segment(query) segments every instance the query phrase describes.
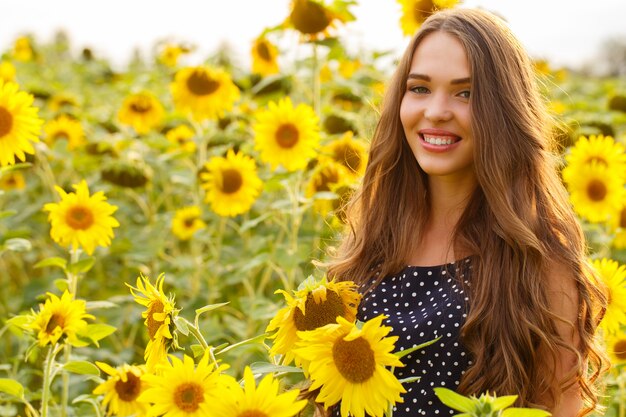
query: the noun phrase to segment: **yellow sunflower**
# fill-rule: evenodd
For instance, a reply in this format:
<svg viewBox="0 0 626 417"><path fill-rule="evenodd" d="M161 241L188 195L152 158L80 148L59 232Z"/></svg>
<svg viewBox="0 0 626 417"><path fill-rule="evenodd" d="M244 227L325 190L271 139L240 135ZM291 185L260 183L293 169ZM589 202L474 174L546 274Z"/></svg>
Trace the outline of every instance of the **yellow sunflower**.
<svg viewBox="0 0 626 417"><path fill-rule="evenodd" d="M626 249L626 203L624 206L620 212L613 215L612 218L612 227L615 233L614 240L613 238L612 245L617 249Z"/></svg>
<svg viewBox="0 0 626 417"><path fill-rule="evenodd" d="M344 23L349 21L354 20L354 16L348 11L348 7L352 4L349 0L335 0L331 6L327 5L324 0L292 0L290 14L284 24L287 27L292 27L303 35L306 40L313 40L327 37L331 28L336 27L338 22Z"/></svg>
<svg viewBox="0 0 626 417"><path fill-rule="evenodd" d="M15 82L16 70L14 66L11 62L7 61L0 61L0 80L6 82L4 83L11 82Z"/></svg>
<svg viewBox="0 0 626 417"><path fill-rule="evenodd" d="M19 36L15 41L13 47L13 55L16 60L25 62L33 59L34 55L34 51L31 42L30 38L26 36Z"/></svg>
<svg viewBox="0 0 626 417"><path fill-rule="evenodd" d="M119 227L119 222L112 215L118 208L106 202L106 198L103 192L97 192L90 197L87 182L83 180L78 184L73 186L76 192L67 193L60 187L55 187L61 198L60 203L48 203L44 205L44 210L49 212L48 220L51 224L50 234L53 240L62 246L71 246L74 250L81 246L90 256L97 246L109 247L114 236L113 227Z"/></svg>
<svg viewBox="0 0 626 417"><path fill-rule="evenodd" d="M234 378L220 374L227 366L216 367L213 363L209 363L208 349L196 367L192 358L184 354L183 361L172 355L161 365L159 374L145 374L142 379L147 382L148 387L139 397L139 401L146 403L152 403L148 412L150 416L176 417L222 417L214 412L215 405L223 398L225 390L233 389Z"/></svg>
<svg viewBox="0 0 626 417"><path fill-rule="evenodd" d="M338 316L354 323L361 296L356 289L356 284L350 281L336 282L323 277L320 281L308 280L292 295L282 289L275 292L284 295L287 306L278 311L267 327L266 332L276 332L268 337L274 341L270 351L271 355L279 354L284 355L283 363L288 364L294 359L293 348L299 339L297 331L313 330L331 323L335 323Z"/></svg>
<svg viewBox="0 0 626 417"><path fill-rule="evenodd" d="M226 111L231 111L235 103L240 97L240 91L226 71L207 67L190 67L179 70L176 74L175 79L171 86L171 90L175 106L179 111L190 114L192 118L199 121L206 120L216 120L224 115Z"/></svg>
<svg viewBox="0 0 626 417"><path fill-rule="evenodd" d="M20 172L7 172L0 175L0 189L5 190L21 190L25 188L26 184L24 177Z"/></svg>
<svg viewBox="0 0 626 417"><path fill-rule="evenodd" d="M107 409L106 416L114 415L120 417L132 416L141 417L147 414L148 405L138 401L139 395L146 389L146 385L141 379L146 371L144 366L132 366L125 364L117 368L112 367L106 363L96 362L96 365L110 377L107 380L99 385L93 390L93 394L98 395L104 395L102 402L103 407Z"/></svg>
<svg viewBox="0 0 626 417"><path fill-rule="evenodd" d="M345 167L349 178L354 181L363 176L367 163L368 158L367 153L367 146L362 140L355 139L352 131L348 131L343 134L341 138L333 141L327 145L323 147L320 153L323 158L329 158Z"/></svg>
<svg viewBox="0 0 626 417"><path fill-rule="evenodd" d="M190 206L177 210L172 221L172 232L179 240L188 240L199 230L204 229L206 225L201 218L201 212L199 207L195 206Z"/></svg>
<svg viewBox="0 0 626 417"><path fill-rule="evenodd" d="M60 93L52 96L48 102L48 106L53 112L57 112L61 110L66 109L71 110L79 105L78 99L74 96L70 94L66 93Z"/></svg>
<svg viewBox="0 0 626 417"><path fill-rule="evenodd" d="M35 151L32 143L39 142L39 136L43 122L38 116L38 108L33 106L34 97L32 95L22 91L18 91L18 85L14 83L5 83L0 79L0 166L14 165L16 157L23 162L26 158L25 154L34 154Z"/></svg>
<svg viewBox="0 0 626 417"><path fill-rule="evenodd" d="M76 149L82 146L86 142L83 128L79 121L65 115L61 115L47 123L44 128L48 143L53 143L59 140L66 140L68 144L68 149Z"/></svg>
<svg viewBox="0 0 626 417"><path fill-rule="evenodd" d="M348 175L347 171L340 165L332 161L319 162L313 171L310 181L307 186L306 195L309 198L315 197L314 207L318 212L324 215L333 210L333 202L337 198L316 197L316 193L327 192L334 192L336 188L345 182Z"/></svg>
<svg viewBox="0 0 626 417"><path fill-rule="evenodd" d="M250 368L246 367L244 371L244 387L233 384L234 389L225 391L221 401L214 403L214 412L221 417L265 417L290 417L295 415L303 409L306 405L306 400L297 400L299 393L298 389L279 394L279 381L273 378L271 374L266 375L261 381L257 387L254 376Z"/></svg>
<svg viewBox="0 0 626 417"><path fill-rule="evenodd" d="M33 316L29 328L35 332L40 346L66 342L74 346L85 346L89 344L78 338L88 325L85 319L94 319L95 317L86 313L86 302L83 300L74 300L74 296L66 290L60 298L54 294L48 292L48 299L41 305L38 313L32 312Z"/></svg>
<svg viewBox="0 0 626 417"><path fill-rule="evenodd" d="M301 339L294 351L295 355L302 357L307 365L304 370L312 382L310 390L321 389L315 401L322 403L327 408L341 401L340 411L342 417L364 417L365 413L373 417L382 417L389 407L403 401L401 394L406 392L402 385L387 367L400 367L404 366L397 356L392 353L398 336L388 337L391 327L381 325L385 315L380 315L364 323L360 330L355 324L338 316L336 324L330 324L312 331L299 331L298 335Z"/></svg>
<svg viewBox="0 0 626 417"><path fill-rule="evenodd" d="M614 172L622 177L626 177L626 147L621 143L615 141L611 136L595 135L590 135L589 137L581 136L576 142L574 146L570 148L568 153L565 157L567 165L563 170L563 176L566 182L574 175L580 166L591 163L593 161L606 167L610 171Z"/></svg>
<svg viewBox="0 0 626 417"><path fill-rule="evenodd" d="M138 134L145 134L149 132L153 129L159 126L164 116L165 112L163 107L159 100L152 94L148 92L141 92L126 97L118 113L118 118L121 124L132 126Z"/></svg>
<svg viewBox="0 0 626 417"><path fill-rule="evenodd" d="M612 334L604 335L606 350L611 360L611 365L614 370L618 367L620 367L626 364L626 333L622 331Z"/></svg>
<svg viewBox="0 0 626 417"><path fill-rule="evenodd" d="M145 319L144 323L147 328L150 339L146 347L144 358L149 372L154 372L159 364L166 362L167 352L170 347L177 347L172 331L174 326L174 319L178 312L175 308L174 300L165 296L163 289L164 276L162 273L157 279L155 285L152 285L148 277L141 276L137 278L136 287L133 287L126 283L136 302L148 308L141 315Z"/></svg>
<svg viewBox="0 0 626 417"><path fill-rule="evenodd" d="M252 72L258 74L265 76L275 74L279 72L279 68L277 60L278 56L278 51L275 45L268 41L266 37L262 36L254 40L251 50L252 60Z"/></svg>
<svg viewBox="0 0 626 417"><path fill-rule="evenodd" d="M255 160L241 153L235 153L231 148L225 157L213 157L205 164L206 172L201 173L202 187L206 190L205 201L210 204L213 211L219 215L232 217L247 212L251 207L260 193L263 185L257 174Z"/></svg>
<svg viewBox="0 0 626 417"><path fill-rule="evenodd" d="M196 145L193 139L195 135L195 133L189 126L185 125L180 125L176 127L167 131L166 136L167 140L172 144L169 151L174 151L178 150L187 153L192 153L196 151Z"/></svg>
<svg viewBox="0 0 626 417"><path fill-rule="evenodd" d="M412 36L425 20L431 15L438 10L453 8L459 3L459 0L396 0L401 5L402 9L400 23L401 29L406 36Z"/></svg>
<svg viewBox="0 0 626 417"><path fill-rule="evenodd" d="M166 44L162 49L159 55L158 60L164 65L172 68L177 66L179 57L184 54L188 53L189 49L185 47L175 44Z"/></svg>
<svg viewBox="0 0 626 417"><path fill-rule="evenodd" d="M609 293L608 298L609 301L605 315L600 325L604 328L607 333L614 334L620 330L620 326L626 324L626 266L620 265L615 260L604 258L602 259L593 261L593 265L598 275L607 288Z"/></svg>
<svg viewBox="0 0 626 417"><path fill-rule="evenodd" d="M290 99L286 97L277 103L271 101L267 109L257 113L254 129L255 135L255 149L259 150L261 159L270 164L273 170L280 164L289 171L294 171L305 168L309 160L316 155L316 149L320 140L319 133L319 121L313 109L305 104L299 104L295 109Z"/></svg>
<svg viewBox="0 0 626 417"><path fill-rule="evenodd" d="M610 220L611 216L620 211L626 198L626 190L624 187L624 179L618 174L608 169L608 167L595 161L576 166L575 170L570 173L567 178L567 185L570 192L570 198L575 210L580 216L585 218L592 222L604 222Z"/></svg>

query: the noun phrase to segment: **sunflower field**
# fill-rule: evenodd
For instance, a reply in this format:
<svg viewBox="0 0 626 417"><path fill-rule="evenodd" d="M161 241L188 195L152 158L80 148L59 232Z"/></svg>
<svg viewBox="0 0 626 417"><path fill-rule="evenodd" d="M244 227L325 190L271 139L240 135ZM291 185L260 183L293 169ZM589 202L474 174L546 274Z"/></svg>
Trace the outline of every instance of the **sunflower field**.
<svg viewBox="0 0 626 417"><path fill-rule="evenodd" d="M218 50L191 66L187 59L194 45L159 43L149 60L136 58L122 72L88 49L73 54L69 38L61 34L46 44L30 35L19 36L0 56L0 286L0 375L0 416L170 416L271 417L312 416L315 402L326 408L341 401L341 416L390 416L411 378L399 380L391 373L409 351L394 352L394 341L380 316L365 323L355 322L360 297L354 284L326 280L323 263L344 230L344 206L356 189L367 164L368 148L394 57L379 51L350 52L336 30L354 19L351 0L294 0L283 24L265 29L251 46L251 68L238 66L228 50ZM594 415L626 417L626 210L626 80L586 76L537 61L536 68L547 102L560 123L554 127L562 152L562 176L589 241L591 261L610 290L610 303L600 332L612 363L603 408ZM414 13L418 0L398 0L404 10L400 26L409 36L435 8L457 7L457 0L434 0ZM298 60L284 63L278 40L286 34L297 36ZM442 391L440 398L448 405L471 404L457 394ZM488 395L471 399L476 404L496 400ZM368 395L370 386L378 387L381 395ZM498 404L510 406L516 398L512 396ZM528 411L529 416L547 415L539 410Z"/></svg>

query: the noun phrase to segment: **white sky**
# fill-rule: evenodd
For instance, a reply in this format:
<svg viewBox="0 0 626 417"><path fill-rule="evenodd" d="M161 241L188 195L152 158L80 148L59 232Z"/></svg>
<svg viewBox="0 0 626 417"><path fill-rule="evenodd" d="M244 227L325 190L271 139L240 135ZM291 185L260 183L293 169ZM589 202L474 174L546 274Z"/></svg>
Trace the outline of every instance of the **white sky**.
<svg viewBox="0 0 626 417"><path fill-rule="evenodd" d="M75 49L90 47L99 55L110 59L117 65L126 64L134 48L139 48L147 54L158 40L168 39L192 43L198 47L198 55L214 51L219 44L226 41L238 52L242 63L247 63L250 42L266 27L280 23L288 14L290 0L110 0L106 1L82 0L0 0L0 51L8 49L18 34L33 33L39 41L48 41L58 29L65 28ZM626 37L626 0L464 0L463 5L469 7L482 7L495 12L508 20L513 30L534 57L548 59L557 65L577 66L593 59L603 39L617 36ZM401 34L398 23L400 7L395 0L358 0L359 4L351 9L358 19L350 23L344 29L349 45L355 48L402 51L407 41Z"/></svg>

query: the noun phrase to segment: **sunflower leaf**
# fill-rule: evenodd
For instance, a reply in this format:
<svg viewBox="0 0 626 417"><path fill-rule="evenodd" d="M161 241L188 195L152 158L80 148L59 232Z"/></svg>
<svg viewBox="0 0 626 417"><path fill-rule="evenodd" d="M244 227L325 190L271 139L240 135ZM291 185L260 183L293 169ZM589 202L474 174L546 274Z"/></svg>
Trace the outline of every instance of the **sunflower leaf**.
<svg viewBox="0 0 626 417"><path fill-rule="evenodd" d="M394 356L395 355L399 358L401 358L405 356L430 345L436 342L441 339L441 336L434 339L408 349L394 352Z"/></svg>
<svg viewBox="0 0 626 417"><path fill-rule="evenodd" d="M67 260L63 258L57 257L50 257L40 261L34 265L35 269L47 267L52 266L58 267L64 270L66 269L67 264Z"/></svg>
<svg viewBox="0 0 626 417"><path fill-rule="evenodd" d="M519 408L514 407L510 408L504 409L501 415L503 417L547 417L552 414L544 410L527 408Z"/></svg>
<svg viewBox="0 0 626 417"><path fill-rule="evenodd" d="M186 336L189 334L189 329L188 324L190 324L186 319L180 316L176 316L174 319L174 324L176 327L177 331Z"/></svg>
<svg viewBox="0 0 626 417"><path fill-rule="evenodd" d="M16 214L18 212L15 210L7 210L3 211L0 211L0 219L8 217L10 217Z"/></svg>
<svg viewBox="0 0 626 417"><path fill-rule="evenodd" d="M517 398L517 395L509 395L507 396L502 396L497 398L493 400L492 404L493 410L501 410L510 406L513 405Z"/></svg>
<svg viewBox="0 0 626 417"><path fill-rule="evenodd" d="M32 245L30 241L26 239L20 238L10 238L12 239L7 239L4 243L0 248L0 250L8 250L16 252L24 252L32 250Z"/></svg>
<svg viewBox="0 0 626 417"><path fill-rule="evenodd" d="M219 303L207 305L201 308L195 310L196 315L196 319L202 314L208 312L226 305L230 303L229 302L225 302L223 303Z"/></svg>
<svg viewBox="0 0 626 417"><path fill-rule="evenodd" d="M69 372L82 375L100 375L100 371L95 365L90 362L86 361L70 361L63 365L63 369Z"/></svg>
<svg viewBox="0 0 626 417"><path fill-rule="evenodd" d="M80 334L85 337L86 337L92 341L95 345L99 347L98 341L108 336L116 331L116 327L107 324L100 323L96 324L89 324L85 330Z"/></svg>
<svg viewBox="0 0 626 417"><path fill-rule="evenodd" d="M12 379L4 378L0 378L0 391L15 397L22 399L24 396L24 389L22 385L17 381Z"/></svg>
<svg viewBox="0 0 626 417"><path fill-rule="evenodd" d="M218 355L226 352L232 349L243 345L250 344L264 340L266 338L266 334L262 334L256 336L231 345L225 347L219 350L216 349L215 354Z"/></svg>
<svg viewBox="0 0 626 417"><path fill-rule="evenodd" d="M476 409L475 402L471 399L461 395L449 389L440 387L434 389L436 395L442 403L449 407L462 412L470 413Z"/></svg>
<svg viewBox="0 0 626 417"><path fill-rule="evenodd" d="M88 272L93 266L95 262L95 257L88 257L77 262L70 264L68 268L68 272L75 274Z"/></svg>
<svg viewBox="0 0 626 417"><path fill-rule="evenodd" d="M250 365L251 370L254 374L258 374L281 373L302 373L302 369L297 367L291 366L277 365L267 362L255 362Z"/></svg>

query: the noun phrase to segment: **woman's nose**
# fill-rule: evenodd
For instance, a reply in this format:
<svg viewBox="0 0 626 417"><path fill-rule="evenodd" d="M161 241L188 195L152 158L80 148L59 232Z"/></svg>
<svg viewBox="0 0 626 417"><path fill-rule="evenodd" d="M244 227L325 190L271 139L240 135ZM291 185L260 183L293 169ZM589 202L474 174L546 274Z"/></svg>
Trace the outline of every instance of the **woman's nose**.
<svg viewBox="0 0 626 417"><path fill-rule="evenodd" d="M432 122L438 122L450 120L452 117L452 112L449 106L448 99L444 94L432 94L426 106L424 114L425 118Z"/></svg>

